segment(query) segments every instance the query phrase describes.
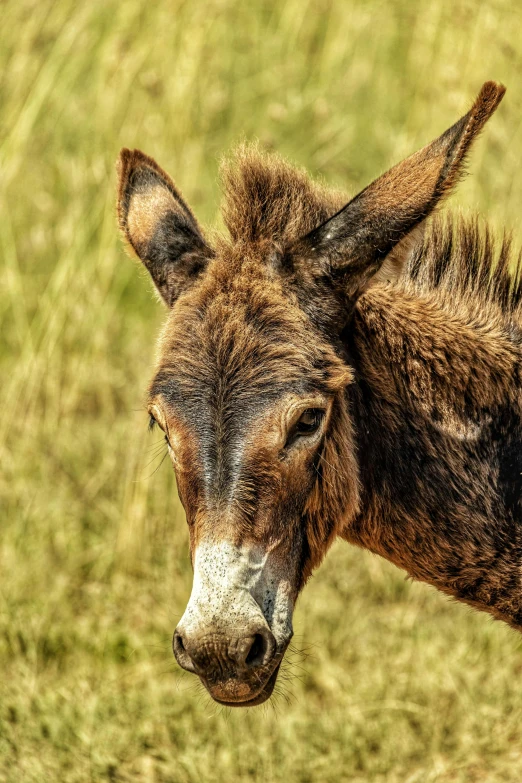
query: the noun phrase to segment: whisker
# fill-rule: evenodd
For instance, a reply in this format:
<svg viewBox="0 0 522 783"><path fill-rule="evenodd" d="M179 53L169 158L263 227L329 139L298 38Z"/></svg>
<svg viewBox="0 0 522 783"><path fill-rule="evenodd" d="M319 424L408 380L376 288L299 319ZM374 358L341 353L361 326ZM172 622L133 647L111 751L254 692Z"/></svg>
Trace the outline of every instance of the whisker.
<svg viewBox="0 0 522 783"><path fill-rule="evenodd" d="M158 451L160 452L156 453L152 459L144 465L143 464L143 469L147 468L148 467L156 461L163 453L163 451Z"/></svg>
<svg viewBox="0 0 522 783"><path fill-rule="evenodd" d="M339 470L333 465L329 462L327 461L323 454L320 454L320 459L325 462L325 464L329 466L333 471L339 474Z"/></svg>
<svg viewBox="0 0 522 783"><path fill-rule="evenodd" d="M168 449L163 456L160 463L159 464L152 473L147 476L142 477L141 479L137 479L136 482L146 480L151 478L159 469L165 460L165 459L168 455ZM157 460L157 457L153 458Z"/></svg>
<svg viewBox="0 0 522 783"><path fill-rule="evenodd" d="M164 437L163 437L156 441L145 449L145 452L149 452L156 448L160 446L164 446L165 445L165 441Z"/></svg>
<svg viewBox="0 0 522 783"><path fill-rule="evenodd" d="M324 474L319 471L316 465L314 465L314 468L316 472L322 481L324 481L327 485L331 487L333 486L324 476Z"/></svg>

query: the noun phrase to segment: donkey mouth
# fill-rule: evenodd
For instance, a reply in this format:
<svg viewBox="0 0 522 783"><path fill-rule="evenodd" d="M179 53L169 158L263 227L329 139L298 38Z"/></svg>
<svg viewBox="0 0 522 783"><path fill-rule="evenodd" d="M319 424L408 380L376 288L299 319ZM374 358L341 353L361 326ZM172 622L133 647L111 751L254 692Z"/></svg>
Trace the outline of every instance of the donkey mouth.
<svg viewBox="0 0 522 783"><path fill-rule="evenodd" d="M269 699L272 694L277 678L282 661L281 659L267 681L256 695L248 699L231 701L221 699L214 695L206 683L203 681L214 701L221 705L229 707L251 707L259 705Z"/></svg>

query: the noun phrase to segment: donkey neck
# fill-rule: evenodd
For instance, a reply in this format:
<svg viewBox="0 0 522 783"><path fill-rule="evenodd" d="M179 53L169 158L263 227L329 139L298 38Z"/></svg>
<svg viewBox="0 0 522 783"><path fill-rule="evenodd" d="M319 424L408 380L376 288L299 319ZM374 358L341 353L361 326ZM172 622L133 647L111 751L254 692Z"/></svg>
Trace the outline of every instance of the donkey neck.
<svg viewBox="0 0 522 783"><path fill-rule="evenodd" d="M362 297L356 309L348 348L357 378L350 392L357 439L362 498L361 513L344 535L347 539L382 555L407 571L412 577L429 583L459 599L486 610L516 626L522 626L522 597L520 569L522 564L522 437L520 402L522 350L517 328L510 328L500 312L492 310L482 318L468 306L450 308L437 301L436 295L421 297L406 289L379 286Z"/></svg>

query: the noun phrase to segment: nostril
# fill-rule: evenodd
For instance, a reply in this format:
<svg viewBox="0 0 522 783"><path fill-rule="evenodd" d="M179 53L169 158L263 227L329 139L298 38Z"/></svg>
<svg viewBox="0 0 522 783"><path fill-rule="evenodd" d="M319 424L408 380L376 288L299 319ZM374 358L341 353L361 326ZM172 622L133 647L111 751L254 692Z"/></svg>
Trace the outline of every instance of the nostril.
<svg viewBox="0 0 522 783"><path fill-rule="evenodd" d="M187 650L181 633L176 630L173 636L172 646L174 655L179 665L184 669L192 673L196 673L195 667L190 655Z"/></svg>
<svg viewBox="0 0 522 783"><path fill-rule="evenodd" d="M248 668L255 668L268 665L273 658L276 651L276 645L275 638L268 627L259 629L258 632L243 640L239 647L240 659L238 663L242 664Z"/></svg>
<svg viewBox="0 0 522 783"><path fill-rule="evenodd" d="M263 660L266 645L263 636L260 634L256 634L251 647L245 660L246 665L250 667L261 665Z"/></svg>

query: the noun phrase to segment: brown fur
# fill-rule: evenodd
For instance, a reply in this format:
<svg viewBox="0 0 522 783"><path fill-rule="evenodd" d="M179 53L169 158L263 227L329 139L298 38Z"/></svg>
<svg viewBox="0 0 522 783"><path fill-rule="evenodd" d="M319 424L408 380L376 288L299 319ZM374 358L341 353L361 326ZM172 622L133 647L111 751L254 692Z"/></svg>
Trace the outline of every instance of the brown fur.
<svg viewBox="0 0 522 783"><path fill-rule="evenodd" d="M254 147L243 146L223 168L224 218L230 238L217 237L212 250L172 182L153 161L140 153L122 153L119 218L124 235L146 264L162 296L171 307L161 341L159 366L150 388L151 411L171 439L180 492L191 531L192 547L201 539L254 540L276 550L291 572L297 563L296 595L337 534L392 560L411 574L518 627L522 626L520 567L522 563L521 286L508 275L512 259L507 239L496 252L488 229L458 218L426 220L460 178L468 148L502 98L505 88L488 82L469 112L442 136L384 174L351 201L310 181L306 174ZM325 412L317 437L292 437L292 427L306 409Z"/></svg>
<svg viewBox="0 0 522 783"><path fill-rule="evenodd" d="M280 280L271 275L248 248L222 245L201 286L185 297L172 312L165 326L161 342L161 366L152 384L151 399L165 395L164 384L171 387L174 374L178 394L187 400L196 393L195 406L205 394L213 414L216 449L225 452L235 434L233 424L239 429L245 413L267 395L275 411L268 418L276 420L280 415L276 400L281 394L290 395L295 385L301 387L304 374L308 386L326 396L342 395L352 376L327 343L316 339L310 344L306 319L297 307L290 308ZM352 516L357 507L358 495L351 426L343 406L334 403L334 396L331 404L340 409L332 417L330 434L320 469L315 474L314 489L309 498L310 517L307 529L310 558L306 574L324 557L325 545L338 530L345 516ZM239 540L246 526L249 535L266 536L266 514L254 524L264 496L283 492L290 496L286 461L272 458L281 450L280 437L272 446L269 425L264 420L264 434L255 429L253 438L246 428L240 433L248 453L252 449L252 473L246 466L227 521L235 529L227 531L227 536ZM226 472L226 460L223 456L221 467L212 478L217 486L215 503L218 507L231 478ZM185 490L184 478L180 477L180 492L187 498L198 482L191 473ZM187 499L185 503L189 517L197 517L197 501L192 509ZM279 506L272 497L268 508L277 513ZM281 538L282 531L277 529L270 534L273 539ZM198 536L195 530L192 544L197 543Z"/></svg>
<svg viewBox="0 0 522 783"><path fill-rule="evenodd" d="M517 627L521 625L519 586L520 531L521 349L520 284L509 275L510 255L506 239L496 253L487 229L459 219L434 221L396 285L376 287L359 300L354 319L352 348L361 377L371 390L372 406L364 399L365 416L373 410L372 428L387 433L379 439L379 461L371 462L371 434L358 449L368 457L371 476L394 461L398 469L387 476L381 492L367 493L368 505L345 537L382 554L408 570L413 577L427 581L451 595L488 610ZM510 258L513 267L520 265L516 258ZM399 482L396 475L401 469L405 472ZM411 494L416 498L409 509Z"/></svg>

